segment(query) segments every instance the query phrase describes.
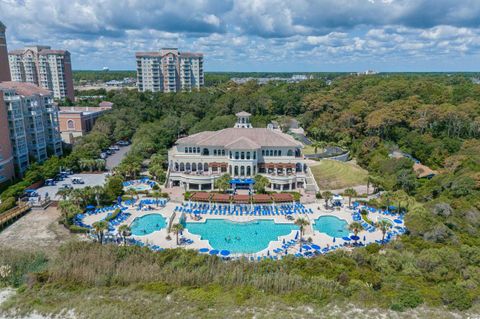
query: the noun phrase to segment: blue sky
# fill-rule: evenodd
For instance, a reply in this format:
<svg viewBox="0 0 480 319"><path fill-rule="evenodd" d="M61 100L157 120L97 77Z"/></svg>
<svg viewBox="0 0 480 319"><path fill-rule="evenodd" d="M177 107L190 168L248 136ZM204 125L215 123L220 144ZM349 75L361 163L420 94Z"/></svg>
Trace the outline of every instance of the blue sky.
<svg viewBox="0 0 480 319"><path fill-rule="evenodd" d="M362 71L370 68L379 71L480 71L480 0L227 0L181 0L171 1L127 0L0 0L0 20L6 25L9 49L17 49L29 44L46 44L58 49L67 49L72 53L73 69L99 69L105 66L115 69L135 69L134 51L154 51L164 47L177 47L181 50L205 53L205 71L306 71Z"/></svg>

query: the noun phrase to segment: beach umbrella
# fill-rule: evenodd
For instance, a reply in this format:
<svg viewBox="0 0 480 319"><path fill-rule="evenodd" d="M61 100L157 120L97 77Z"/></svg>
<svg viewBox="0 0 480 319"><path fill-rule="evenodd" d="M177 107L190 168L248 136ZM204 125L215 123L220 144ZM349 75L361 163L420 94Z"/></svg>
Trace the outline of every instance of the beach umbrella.
<svg viewBox="0 0 480 319"><path fill-rule="evenodd" d="M220 255L225 256L226 256L230 255L230 251L226 250L222 250L220 253Z"/></svg>
<svg viewBox="0 0 480 319"><path fill-rule="evenodd" d="M361 238L359 236L353 235L349 237L353 240L358 240Z"/></svg>
<svg viewBox="0 0 480 319"><path fill-rule="evenodd" d="M86 208L87 210L91 210L95 209L95 206L93 205L87 205Z"/></svg>
<svg viewBox="0 0 480 319"><path fill-rule="evenodd" d="M284 245L285 243L285 237L282 242Z"/></svg>
<svg viewBox="0 0 480 319"><path fill-rule="evenodd" d="M350 241L351 239L348 237L346 236L341 238L346 241Z"/></svg>
<svg viewBox="0 0 480 319"><path fill-rule="evenodd" d="M302 248L306 250L308 250L306 251L313 249L311 247L307 245L303 245Z"/></svg>
<svg viewBox="0 0 480 319"><path fill-rule="evenodd" d="M366 236L364 234L363 239L363 241L366 241Z"/></svg>
<svg viewBox="0 0 480 319"><path fill-rule="evenodd" d="M295 240L297 240L299 236L299 232L298 230L295 236Z"/></svg>
<svg viewBox="0 0 480 319"><path fill-rule="evenodd" d="M214 249L215 250L212 250L208 253L211 255L216 255L220 252L219 251Z"/></svg>
<svg viewBox="0 0 480 319"><path fill-rule="evenodd" d="M311 247L312 248L316 250L320 250L321 248L321 247L315 244L312 244Z"/></svg>
<svg viewBox="0 0 480 319"><path fill-rule="evenodd" d="M267 256L270 256L270 253L268 249L267 252Z"/></svg>
<svg viewBox="0 0 480 319"><path fill-rule="evenodd" d="M333 240L334 244L336 241L336 237L334 237Z"/></svg>
<svg viewBox="0 0 480 319"><path fill-rule="evenodd" d="M394 222L398 224L401 224L402 222L402 220L398 219L394 219Z"/></svg>
<svg viewBox="0 0 480 319"><path fill-rule="evenodd" d="M206 253L210 250L207 248L200 248L199 251L201 253Z"/></svg>

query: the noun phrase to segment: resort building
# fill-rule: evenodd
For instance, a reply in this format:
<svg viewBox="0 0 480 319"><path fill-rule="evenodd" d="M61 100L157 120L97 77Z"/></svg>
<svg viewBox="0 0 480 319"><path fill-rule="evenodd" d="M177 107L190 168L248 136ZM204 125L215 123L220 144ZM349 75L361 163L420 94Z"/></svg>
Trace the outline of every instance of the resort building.
<svg viewBox="0 0 480 319"><path fill-rule="evenodd" d="M113 103L104 101L99 104L99 107L83 107L79 106L65 107L60 107L59 114L59 126L62 140L66 143L73 144L76 138L82 136L91 131L98 117L107 111L111 110Z"/></svg>
<svg viewBox="0 0 480 319"><path fill-rule="evenodd" d="M5 25L0 21L0 82L3 81L10 81L11 79L10 71L9 67L8 54L7 48L6 35L5 33L6 29Z"/></svg>
<svg viewBox="0 0 480 319"><path fill-rule="evenodd" d="M153 92L166 92L190 91L193 89L198 89L204 85L203 62L203 53L197 53L179 52L177 48L165 48L158 52L136 52L137 76L137 87L139 91L144 92L148 91Z"/></svg>
<svg viewBox="0 0 480 319"><path fill-rule="evenodd" d="M30 157L34 158L37 162L43 162L51 155L62 156L62 144L58 127L58 111L56 106L53 102L52 92L29 83L15 82L0 82L0 89L3 93L3 98L5 102L5 109L7 113L9 134L12 147L13 162L21 175L28 167L30 163Z"/></svg>
<svg viewBox="0 0 480 319"><path fill-rule="evenodd" d="M7 110L6 109L3 97L3 93L4 92L0 91L0 185L10 180L14 177L14 170L12 150L9 131Z"/></svg>
<svg viewBox="0 0 480 319"><path fill-rule="evenodd" d="M167 182L170 187L180 186L187 190L213 190L216 179L227 173L232 175L232 188L251 188L255 175L260 174L268 178L270 182L269 188L273 190L294 190L300 188L306 188L311 179L301 151L303 145L288 134L266 128L252 128L249 118L250 114L246 112L236 113L237 121L234 127L216 131L205 131L186 137L178 139L173 147L168 153L169 167L167 177Z"/></svg>
<svg viewBox="0 0 480 319"><path fill-rule="evenodd" d="M31 83L39 86L52 92L55 99L64 99L68 98L70 101L74 101L74 92L72 71L70 53L64 50L53 50L48 46L32 46L19 50L9 51L9 57L10 71L13 81Z"/></svg>

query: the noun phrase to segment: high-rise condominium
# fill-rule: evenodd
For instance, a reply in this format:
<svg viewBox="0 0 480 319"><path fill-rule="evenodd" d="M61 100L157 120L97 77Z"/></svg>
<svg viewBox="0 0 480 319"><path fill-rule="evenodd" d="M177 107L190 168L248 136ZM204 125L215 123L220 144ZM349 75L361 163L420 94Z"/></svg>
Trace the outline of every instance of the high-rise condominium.
<svg viewBox="0 0 480 319"><path fill-rule="evenodd" d="M3 81L10 81L11 79L9 66L7 46L5 33L6 29L5 25L0 21L0 82Z"/></svg>
<svg viewBox="0 0 480 319"><path fill-rule="evenodd" d="M32 83L49 90L53 92L54 99L69 99L74 102L74 93L72 71L70 53L64 50L53 50L48 46L32 46L19 50L9 51L9 60L11 76L13 81Z"/></svg>
<svg viewBox="0 0 480 319"><path fill-rule="evenodd" d="M164 92L190 91L193 89L198 89L204 85L203 62L203 53L197 53L179 52L177 48L164 48L159 52L136 52L137 74L137 86L139 91Z"/></svg>
<svg viewBox="0 0 480 319"><path fill-rule="evenodd" d="M39 162L45 161L49 155L62 155L62 143L59 130L58 121L58 109L54 103L52 93L48 90L39 87L33 84L18 82L0 82L0 92L3 91L4 107L4 112L0 112L0 116L5 116L8 120L8 128L10 139L12 153L15 165L20 173L23 173L28 167L30 163L30 157Z"/></svg>

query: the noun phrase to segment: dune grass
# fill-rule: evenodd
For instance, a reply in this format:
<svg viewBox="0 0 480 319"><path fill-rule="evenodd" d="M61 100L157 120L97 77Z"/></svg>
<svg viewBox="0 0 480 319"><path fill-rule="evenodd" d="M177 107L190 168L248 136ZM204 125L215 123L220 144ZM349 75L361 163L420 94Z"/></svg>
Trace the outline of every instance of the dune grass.
<svg viewBox="0 0 480 319"><path fill-rule="evenodd" d="M338 161L325 159L320 161L319 164L311 167L312 172L318 185L322 189L338 189L367 184L367 180L368 172L357 165Z"/></svg>

